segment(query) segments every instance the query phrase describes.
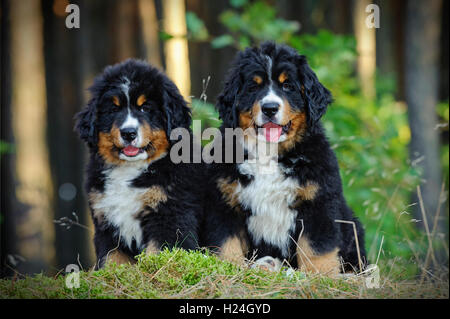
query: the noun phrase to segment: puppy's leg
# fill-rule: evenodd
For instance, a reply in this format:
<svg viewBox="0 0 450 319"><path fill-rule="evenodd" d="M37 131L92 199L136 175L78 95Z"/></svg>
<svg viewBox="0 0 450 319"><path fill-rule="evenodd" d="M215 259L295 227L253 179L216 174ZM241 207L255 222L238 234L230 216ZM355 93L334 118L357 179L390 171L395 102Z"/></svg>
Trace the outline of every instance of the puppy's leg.
<svg viewBox="0 0 450 319"><path fill-rule="evenodd" d="M236 264L243 265L245 264L245 259L248 249L248 245L246 240L242 233L228 236L223 242L219 249L219 256L223 259L231 262Z"/></svg>
<svg viewBox="0 0 450 319"><path fill-rule="evenodd" d="M350 215L345 220L353 221L354 225L347 223L340 223L344 239L342 244L340 248L340 254L342 257L344 264L344 272L360 272L360 262L363 271L368 264L368 262L365 250L364 239L364 229L362 225L358 219ZM354 226L356 226L356 231L358 239L358 246L356 243L355 235Z"/></svg>
<svg viewBox="0 0 450 319"><path fill-rule="evenodd" d="M160 251L160 247L155 240L150 240L147 245L146 248L146 254L158 254Z"/></svg>
<svg viewBox="0 0 450 319"><path fill-rule="evenodd" d="M120 250L116 249L111 251L106 255L106 259L105 263L116 263L117 265L129 263L130 264L134 264L135 260L127 254Z"/></svg>
<svg viewBox="0 0 450 319"><path fill-rule="evenodd" d="M304 238L300 238L300 239L297 243L297 257L298 267L300 270L314 272L334 276L338 275L340 271L340 263L338 255L339 250L337 247L329 251L320 253L314 250L309 243L308 239Z"/></svg>
<svg viewBox="0 0 450 319"><path fill-rule="evenodd" d="M123 249L124 248L113 235L113 230L106 228L94 221L95 228L95 232L94 241L97 257L97 264L96 268L98 269L104 266L105 263L114 262L117 264L134 263L135 261L130 254Z"/></svg>

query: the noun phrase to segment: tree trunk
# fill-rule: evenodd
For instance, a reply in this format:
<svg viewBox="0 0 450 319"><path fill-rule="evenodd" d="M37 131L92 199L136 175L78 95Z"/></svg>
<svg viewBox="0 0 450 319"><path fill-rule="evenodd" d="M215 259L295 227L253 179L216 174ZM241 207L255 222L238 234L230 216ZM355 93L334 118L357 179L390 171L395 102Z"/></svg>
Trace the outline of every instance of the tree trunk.
<svg viewBox="0 0 450 319"><path fill-rule="evenodd" d="M191 94L194 98L198 99L203 92L203 80L206 80L209 76L211 77L206 92L208 102L215 104L215 97L221 92L223 79L237 50L231 47L227 47L219 49L212 49L210 43L197 43L194 41L189 43L189 57L191 69L196 71L191 73ZM228 7L228 0L203 1L199 0L194 0L187 3L187 10L195 12L204 22L206 27L212 36L218 36L227 32L226 28L220 23L216 17ZM223 63L217 63L217 61L223 61Z"/></svg>
<svg viewBox="0 0 450 319"><path fill-rule="evenodd" d="M29 206L27 213L22 215L15 211L18 253L26 260L17 270L26 273L39 272L46 269L49 264L54 260L52 214L50 207L50 203L52 196L52 184L48 162L48 155L46 139L46 104L42 31L42 17L40 13L40 3L34 0L10 1L11 33L11 41L12 125L15 138L16 160L16 176L17 180L16 195L19 201Z"/></svg>
<svg viewBox="0 0 450 319"><path fill-rule="evenodd" d="M87 225L89 219L86 212L86 202L83 187L83 173L84 169L83 154L83 148L81 142L73 130L73 117L85 102L83 97L85 89L83 81L85 77L84 71L86 67L85 59L87 51L84 30L89 30L89 20L84 17L83 2L75 2L80 5L81 21L80 29L68 29L65 25L65 6L60 11L56 10L52 1L42 1L42 7L44 18L44 39L47 103L48 107L47 118L47 130L54 195L52 205L55 221L65 217L74 219L73 212L77 215L79 224ZM92 245L88 240L91 234L88 230L75 226L67 229L55 223L55 246L57 259L56 264L57 269L63 268L70 264L77 264L79 260L83 267L91 266L93 263L89 249Z"/></svg>
<svg viewBox="0 0 450 319"><path fill-rule="evenodd" d="M143 40L145 44L146 57L148 61L153 65L158 67L162 69L162 66L159 39L158 29L159 29L157 16L156 11L155 4L153 0L139 0L139 10L141 26L142 26Z"/></svg>
<svg viewBox="0 0 450 319"><path fill-rule="evenodd" d="M353 14L354 24L354 30L357 43L357 50L358 54L357 69L361 88L364 95L368 98L375 98L375 80L376 58L376 45L375 28L368 28L366 24L366 19L368 15L365 10L368 5L372 3L371 0L354 0L354 10Z"/></svg>
<svg viewBox="0 0 450 319"><path fill-rule="evenodd" d="M3 150L0 161L1 167L1 181L0 192L1 196L0 219L0 278L14 274L8 266L15 266L7 262L7 255L14 255L17 253L15 229L15 213L19 209L15 194L15 180L14 176L15 166L15 157L14 153L8 150ZM1 21L1 84L1 143L8 143L8 145L14 145L14 140L11 122L11 68L10 45L10 28L9 9L10 5L9 0L1 1L0 21Z"/></svg>
<svg viewBox="0 0 450 319"><path fill-rule="evenodd" d="M175 83L186 100L190 100L190 92L191 88L190 81L190 70L188 49L188 45L186 37L187 31L185 14L186 13L184 0L167 0L163 2L163 28L165 32L173 36L173 37L165 42L166 68L166 72L169 78Z"/></svg>
<svg viewBox="0 0 450 319"><path fill-rule="evenodd" d="M128 58L144 58L143 54L139 48L142 48L140 28L139 24L140 20L139 13L138 4L136 0L117 0L113 2L107 2L107 6L112 5L114 18L109 20L111 33L107 33L112 37L112 47L113 63L120 62Z"/></svg>
<svg viewBox="0 0 450 319"><path fill-rule="evenodd" d="M410 156L412 163L421 170L423 182L421 187L428 224L432 226L438 203L442 177L441 166L439 156L439 142L438 133L435 128L437 123L436 108L438 100L438 81L439 73L438 68L439 62L440 10L442 4L440 0L421 1L417 0L411 0L407 2L406 13L405 52L405 92L411 133ZM416 212L417 219L423 220L419 207ZM442 224L438 229L443 230Z"/></svg>

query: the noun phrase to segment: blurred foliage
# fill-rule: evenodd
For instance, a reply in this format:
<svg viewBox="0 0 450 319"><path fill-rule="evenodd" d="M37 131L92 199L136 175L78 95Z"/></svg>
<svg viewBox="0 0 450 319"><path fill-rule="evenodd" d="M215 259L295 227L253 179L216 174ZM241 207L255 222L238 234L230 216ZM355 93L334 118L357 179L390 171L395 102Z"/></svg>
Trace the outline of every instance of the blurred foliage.
<svg viewBox="0 0 450 319"><path fill-rule="evenodd" d="M8 153L12 153L16 150L15 149L14 145L0 140L0 155Z"/></svg>
<svg viewBox="0 0 450 319"><path fill-rule="evenodd" d="M206 40L210 37L208 31L205 26L204 22L200 19L198 17L195 13L191 12L187 12L186 15L186 23L188 31L188 38L192 40Z"/></svg>
<svg viewBox="0 0 450 319"><path fill-rule="evenodd" d="M439 117L439 123L440 121L439 128L440 132L441 132L447 136L447 144L444 144L441 149L441 161L443 166L443 170L446 184L448 190L449 180L449 146L448 142L449 126L449 101L439 103L437 110Z"/></svg>
<svg viewBox="0 0 450 319"><path fill-rule="evenodd" d="M374 100L366 99L361 93L355 70L357 55L354 36L339 35L323 30L314 35L308 34L298 34L299 27L298 23L277 18L275 9L264 1L231 0L232 9L224 11L220 16L221 23L228 29L228 33L208 40L213 48L231 46L240 49L269 40L288 44L307 57L310 64L323 84L333 93L334 101L322 121L331 144L337 155L340 165L345 196L349 204L366 227L366 245L371 263L375 262L379 253L383 256L393 258L401 257L402 269L411 275L417 271L417 256L426 249L424 234L414 227L416 221L412 216L411 195L415 190L419 180L419 174L410 164L408 146L410 139L406 105L394 100L395 82L392 77L377 77L376 85L377 95ZM217 115L209 103L194 101L194 118L203 120L207 126L219 126L218 122L211 122L211 118ZM446 175L448 177L448 144L442 150L442 158ZM448 122L448 102L439 105L439 115ZM380 250L381 240L384 248Z"/></svg>

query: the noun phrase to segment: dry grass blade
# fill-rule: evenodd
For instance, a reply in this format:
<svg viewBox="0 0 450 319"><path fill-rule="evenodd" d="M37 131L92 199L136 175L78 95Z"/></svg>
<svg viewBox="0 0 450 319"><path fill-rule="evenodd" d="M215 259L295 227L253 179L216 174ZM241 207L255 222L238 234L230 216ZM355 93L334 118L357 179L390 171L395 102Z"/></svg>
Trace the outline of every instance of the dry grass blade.
<svg viewBox="0 0 450 319"><path fill-rule="evenodd" d="M424 225L427 236L428 242L428 247L427 256L430 255L432 259L435 266L437 266L437 261L436 261L432 243L432 239L428 224L428 222L425 209L421 192L420 186L417 186L417 193L419 201L421 211ZM426 273L425 271L422 272L422 276L421 283L422 283L425 277ZM428 267L428 263L426 260L426 263L423 268L424 270Z"/></svg>
<svg viewBox="0 0 450 319"><path fill-rule="evenodd" d="M363 265L360 252L360 248L359 244L358 235L356 227L356 225L353 221L339 220L335 220L335 222L341 223L352 224L354 233L355 241L358 257L359 268L361 273L363 272Z"/></svg>

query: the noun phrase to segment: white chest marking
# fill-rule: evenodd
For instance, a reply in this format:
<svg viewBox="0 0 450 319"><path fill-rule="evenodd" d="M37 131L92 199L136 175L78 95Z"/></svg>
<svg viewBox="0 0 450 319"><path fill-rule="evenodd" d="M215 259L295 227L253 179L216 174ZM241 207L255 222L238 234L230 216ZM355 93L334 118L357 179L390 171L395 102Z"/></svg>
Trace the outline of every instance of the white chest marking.
<svg viewBox="0 0 450 319"><path fill-rule="evenodd" d="M288 207L295 201L298 187L298 182L291 178L287 178L276 161L270 160L266 165L270 165L270 169L262 169L260 163L253 163L246 161L238 166L240 173L253 176L251 183L245 187L239 185L236 190L237 195L240 202L243 207L251 210L251 215L248 220L248 230L252 235L257 246L261 240L278 247L282 252L287 257L289 245L291 240L289 236L291 232L295 230L295 221L298 213Z"/></svg>
<svg viewBox="0 0 450 319"><path fill-rule="evenodd" d="M142 203L140 198L148 189L131 187L130 182L142 173L148 167L147 163L140 163L130 162L130 163L109 169L105 173L106 177L104 193L100 200L93 204L93 209L104 212L105 219L111 224L119 229L121 239L131 248L133 238L136 242L137 248L141 249L144 243L142 242L143 236L139 220L134 216L142 210Z"/></svg>

